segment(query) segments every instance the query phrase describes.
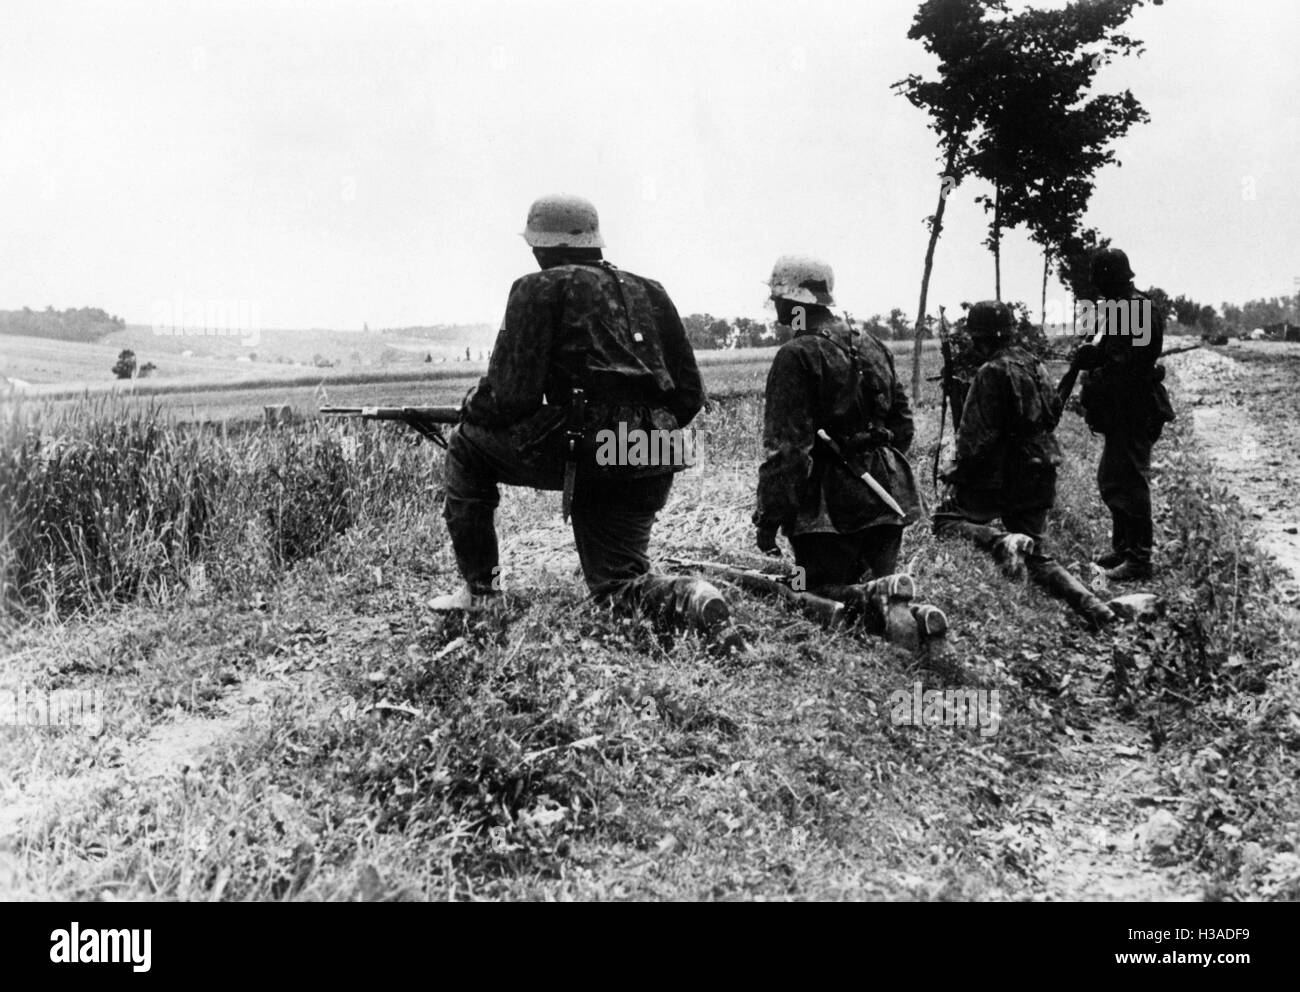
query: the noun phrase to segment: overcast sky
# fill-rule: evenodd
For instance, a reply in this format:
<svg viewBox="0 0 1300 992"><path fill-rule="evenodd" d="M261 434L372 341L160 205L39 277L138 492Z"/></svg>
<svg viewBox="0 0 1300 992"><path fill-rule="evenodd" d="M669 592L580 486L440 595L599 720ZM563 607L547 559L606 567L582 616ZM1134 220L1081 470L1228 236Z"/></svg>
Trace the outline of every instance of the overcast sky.
<svg viewBox="0 0 1300 992"><path fill-rule="evenodd" d="M776 254L819 253L836 267L840 304L859 316L900 306L914 315L938 164L925 116L889 89L892 82L932 66L919 45L906 39L914 0L591 2L424 2L72 3L2 0L0 15L0 308L94 305L145 324L163 299L252 301L267 327L339 328L499 320L511 281L535 266L519 234L531 199L550 191L577 192L596 202L613 262L662 281L682 312L763 316L764 282ZM1153 118L1117 146L1123 165L1101 173L1087 220L1128 250L1139 281L1214 303L1295 292L1300 264L1300 5L1294 0L1172 0L1139 10L1130 28L1148 50L1099 74L1102 89L1131 89ZM974 183L954 191L936 261L932 301L949 305L992 295L993 272ZM1006 243L1004 298L1038 301L1041 261L1019 233Z"/></svg>

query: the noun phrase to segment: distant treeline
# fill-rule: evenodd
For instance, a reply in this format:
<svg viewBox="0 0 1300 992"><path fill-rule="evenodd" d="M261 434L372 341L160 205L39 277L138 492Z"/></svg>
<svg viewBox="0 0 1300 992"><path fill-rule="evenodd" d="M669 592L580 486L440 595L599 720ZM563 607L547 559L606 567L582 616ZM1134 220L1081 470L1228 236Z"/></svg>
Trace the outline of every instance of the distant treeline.
<svg viewBox="0 0 1300 992"><path fill-rule="evenodd" d="M125 321L121 318L112 316L100 308L87 307L57 311L51 306L42 311L36 311L25 307L21 310L0 311L0 334L21 335L85 342L96 341L105 334L125 328Z"/></svg>
<svg viewBox="0 0 1300 992"><path fill-rule="evenodd" d="M770 323L743 317L731 318L717 318L709 314L692 314L682 318L692 348L703 350L712 349L761 347L784 343L791 335L791 328L776 323L774 318ZM894 308L887 317L877 314L865 319L855 319L855 325L883 340L912 340L914 335L912 324L901 309ZM926 337L932 336L928 327Z"/></svg>
<svg viewBox="0 0 1300 992"><path fill-rule="evenodd" d="M491 335L494 329L490 324L446 324L372 328L368 323L363 326L363 331L369 333L377 333L390 336L423 339L447 339L456 342L471 336L477 338Z"/></svg>
<svg viewBox="0 0 1300 992"><path fill-rule="evenodd" d="M1227 333L1245 333L1257 328L1266 328L1287 322L1300 322L1300 295L1257 299L1238 305L1223 301L1220 314L1212 305L1198 302L1181 295L1171 299L1158 289L1152 288L1145 291L1163 311L1167 317L1171 315L1181 326L1198 328L1204 334Z"/></svg>

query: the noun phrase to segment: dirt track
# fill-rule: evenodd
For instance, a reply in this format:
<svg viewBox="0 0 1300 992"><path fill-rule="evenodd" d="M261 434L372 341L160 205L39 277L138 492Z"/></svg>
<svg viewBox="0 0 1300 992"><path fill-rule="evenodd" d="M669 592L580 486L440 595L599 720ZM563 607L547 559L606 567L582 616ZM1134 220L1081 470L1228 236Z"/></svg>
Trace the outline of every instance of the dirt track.
<svg viewBox="0 0 1300 992"><path fill-rule="evenodd" d="M1300 370L1300 344L1270 343L1241 344L1226 350L1201 349L1168 360L1178 379L1177 402L1180 413L1193 419L1197 440L1214 461L1219 477L1227 483L1247 510L1264 546L1296 579L1300 581L1300 453L1295 446L1293 433L1300 402L1295 390Z"/></svg>

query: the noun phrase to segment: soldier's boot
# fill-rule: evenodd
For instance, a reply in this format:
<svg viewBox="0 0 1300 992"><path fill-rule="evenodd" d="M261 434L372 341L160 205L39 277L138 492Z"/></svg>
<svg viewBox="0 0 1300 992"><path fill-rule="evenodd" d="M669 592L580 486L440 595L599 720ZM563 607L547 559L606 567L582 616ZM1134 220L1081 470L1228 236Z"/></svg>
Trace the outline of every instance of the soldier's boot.
<svg viewBox="0 0 1300 992"><path fill-rule="evenodd" d="M1112 535L1111 540L1112 550L1095 558L1093 562L1103 569L1112 569L1117 567L1127 560L1128 537L1125 519L1122 514L1112 508Z"/></svg>
<svg viewBox="0 0 1300 992"><path fill-rule="evenodd" d="M942 661L950 656L952 649L947 637L949 628L945 613L937 607L927 604L914 604L910 608L916 626L918 643L918 654L932 663Z"/></svg>
<svg viewBox="0 0 1300 992"><path fill-rule="evenodd" d="M935 658L946 656L948 652L948 621L942 610L929 604L912 603L915 593L915 580L904 572L856 585L824 587L818 590L818 594L845 602L845 619L847 623L858 623L869 632Z"/></svg>
<svg viewBox="0 0 1300 992"><path fill-rule="evenodd" d="M1075 612L1086 620L1094 630L1100 630L1119 619L1111 608L1070 572L1057 562L1037 565L1032 571L1033 578L1053 596L1062 600Z"/></svg>
<svg viewBox="0 0 1300 992"><path fill-rule="evenodd" d="M696 628L710 645L711 652L718 655L746 655L749 649L744 637L732 622L730 610L719 590L708 581L696 580L691 592L688 610L690 618Z"/></svg>
<svg viewBox="0 0 1300 992"><path fill-rule="evenodd" d="M1035 540L1026 534L1010 533L999 538L993 545L992 554L1005 576L1012 579L1018 579L1025 576L1027 569L1027 557L1035 551Z"/></svg>
<svg viewBox="0 0 1300 992"><path fill-rule="evenodd" d="M897 573L864 583L862 587L870 615L873 619L871 626L876 627L885 640L915 649L919 646L920 640L917 622L911 608L915 593L915 583L913 577L904 573Z"/></svg>
<svg viewBox="0 0 1300 992"><path fill-rule="evenodd" d="M638 608L648 615L672 627L693 627L709 642L711 651L718 654L747 654L749 650L743 635L732 622L730 610L717 587L705 580L690 576L673 576L650 573L633 580L618 599L625 606Z"/></svg>
<svg viewBox="0 0 1300 992"><path fill-rule="evenodd" d="M1105 570L1105 576L1109 581L1120 582L1142 581L1151 578L1153 574L1153 569L1150 562L1128 557L1115 567Z"/></svg>
<svg viewBox="0 0 1300 992"><path fill-rule="evenodd" d="M1106 571L1107 580L1119 582L1140 581L1150 578L1153 574L1152 562L1153 528L1150 519L1133 518L1126 522L1125 531L1128 542L1123 560Z"/></svg>
<svg viewBox="0 0 1300 992"><path fill-rule="evenodd" d="M499 613L503 607L500 594L495 592L487 593L474 593L467 585L454 593L435 596L428 602L428 608L436 612L463 612L471 614L490 614Z"/></svg>

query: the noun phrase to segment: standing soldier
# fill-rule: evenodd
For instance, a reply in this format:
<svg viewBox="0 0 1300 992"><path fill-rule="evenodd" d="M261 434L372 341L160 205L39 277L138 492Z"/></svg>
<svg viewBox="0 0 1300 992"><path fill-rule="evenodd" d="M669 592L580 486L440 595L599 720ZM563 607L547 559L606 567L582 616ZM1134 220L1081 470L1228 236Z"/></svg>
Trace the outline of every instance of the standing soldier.
<svg viewBox="0 0 1300 992"><path fill-rule="evenodd" d="M812 257L782 256L775 264L769 285L779 322L793 330L794 337L780 348L769 371L765 399L764 442L767 455L759 470L756 511L757 545L765 554L779 554L776 538L779 529L788 537L809 592L845 602L847 614L888 639L922 645L947 634L945 614L933 606L909 603L915 591L912 576L896 573L904 526L917 520L921 500L905 452L913 439L913 423L906 393L896 375L891 351L872 335L860 333L832 314L833 272L827 263ZM862 478L867 472L890 499L885 499Z"/></svg>
<svg viewBox="0 0 1300 992"><path fill-rule="evenodd" d="M1045 536L1047 515L1055 500L1057 467L1062 456L1054 435L1062 404L1044 367L1024 349L1009 342L1015 319L1011 309L999 301L984 301L972 305L965 324L980 364L961 408L961 424L956 440L955 465L943 476L955 489L934 514L933 529L937 536L966 538L993 555L1008 576L1017 577L1028 571L1031 578L1099 628L1115 619L1112 610L1047 553ZM999 517L1005 531L991 526Z"/></svg>
<svg viewBox="0 0 1300 992"><path fill-rule="evenodd" d="M690 623L726 650L746 650L718 589L703 580L652 573L647 553L654 518L666 501L678 464L597 466L594 439L601 431L674 431L688 426L703 404L703 387L695 359L674 305L659 283L621 270L604 260L596 210L590 202L576 196L552 195L533 202L523 234L541 269L513 283L503 324L493 347L488 373L466 398L461 423L451 434L446 462L446 519L464 589L432 600L432 609L478 611L499 606L498 545L493 522L502 484L562 491L564 516L572 515L575 541L585 580L594 598L624 610L638 609L678 624Z"/></svg>
<svg viewBox="0 0 1300 992"><path fill-rule="evenodd" d="M1163 368L1155 364L1162 353L1165 316L1157 311L1149 297L1135 290L1127 254L1117 249L1104 249L1093 260L1091 281L1100 298L1096 301L1098 322L1102 323L1099 345L1082 347L1075 363L1087 371L1080 394L1088 426L1105 437L1097 478L1101 497L1112 517L1112 550L1096 560L1112 581L1142 580L1152 575L1153 528L1150 487L1152 447L1174 414L1163 384Z"/></svg>

